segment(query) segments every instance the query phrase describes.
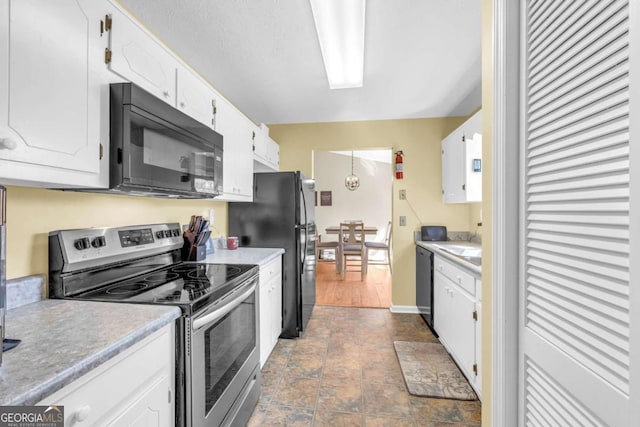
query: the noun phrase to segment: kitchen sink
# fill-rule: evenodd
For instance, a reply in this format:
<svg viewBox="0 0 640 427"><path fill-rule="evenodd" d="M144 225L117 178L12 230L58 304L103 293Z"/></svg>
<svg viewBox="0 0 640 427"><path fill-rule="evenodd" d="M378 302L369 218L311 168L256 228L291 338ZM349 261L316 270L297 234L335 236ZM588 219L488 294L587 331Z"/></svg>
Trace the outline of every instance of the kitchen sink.
<svg viewBox="0 0 640 427"><path fill-rule="evenodd" d="M474 247L465 245L447 244L435 244L435 246L444 251L461 258L475 265L481 266L482 254L482 249L478 247Z"/></svg>

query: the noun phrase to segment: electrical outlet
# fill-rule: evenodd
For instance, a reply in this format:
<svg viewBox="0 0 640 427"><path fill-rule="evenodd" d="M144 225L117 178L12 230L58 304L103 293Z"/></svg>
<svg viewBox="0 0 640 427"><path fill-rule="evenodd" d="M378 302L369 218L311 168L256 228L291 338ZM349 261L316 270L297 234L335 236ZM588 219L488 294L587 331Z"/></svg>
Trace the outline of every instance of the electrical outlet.
<svg viewBox="0 0 640 427"><path fill-rule="evenodd" d="M400 216L399 219L399 225L402 226L406 226L406 216Z"/></svg>
<svg viewBox="0 0 640 427"><path fill-rule="evenodd" d="M399 199L402 200L406 200L406 190L404 189L400 189L399 192Z"/></svg>

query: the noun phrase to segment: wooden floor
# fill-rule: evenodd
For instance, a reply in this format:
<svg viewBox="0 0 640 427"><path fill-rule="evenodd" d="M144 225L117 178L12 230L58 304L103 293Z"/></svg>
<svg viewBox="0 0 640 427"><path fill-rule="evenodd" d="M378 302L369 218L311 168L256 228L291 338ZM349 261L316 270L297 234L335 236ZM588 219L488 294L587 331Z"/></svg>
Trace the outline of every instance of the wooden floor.
<svg viewBox="0 0 640 427"><path fill-rule="evenodd" d="M346 273L344 282L336 272L334 263L318 262L316 273L316 304L328 306L357 307L389 308L391 303L391 275L387 265L369 265L367 274L364 281L360 281L360 272L350 272Z"/></svg>

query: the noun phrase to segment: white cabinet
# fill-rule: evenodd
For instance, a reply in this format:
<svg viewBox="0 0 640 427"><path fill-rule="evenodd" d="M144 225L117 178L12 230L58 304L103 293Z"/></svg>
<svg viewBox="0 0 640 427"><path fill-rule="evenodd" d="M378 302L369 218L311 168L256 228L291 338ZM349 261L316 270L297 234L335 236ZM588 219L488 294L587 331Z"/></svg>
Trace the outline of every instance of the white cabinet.
<svg viewBox="0 0 640 427"><path fill-rule="evenodd" d="M257 172L270 172L279 171L279 146L269 135L269 130L267 126L263 124L261 124L257 135L254 142L253 152L254 162L254 170Z"/></svg>
<svg viewBox="0 0 640 427"><path fill-rule="evenodd" d="M125 12L116 8L110 15L112 21L108 24L109 48L109 56L106 61L110 70L124 79L137 85L198 121L216 130L216 105L221 96L207 83L179 60L161 43L150 34L136 21Z"/></svg>
<svg viewBox="0 0 640 427"><path fill-rule="evenodd" d="M99 70L104 67L104 56L107 40L100 31L100 21L104 10L98 3L87 0L62 0L53 2L37 0L13 0L0 3L0 110L0 181L25 185L58 186L99 186L101 127L101 101L105 94Z"/></svg>
<svg viewBox="0 0 640 427"><path fill-rule="evenodd" d="M231 201L253 201L253 143L258 127L246 117L225 99L221 99L217 107L217 130L223 137L224 148L223 157L223 195L217 199Z"/></svg>
<svg viewBox="0 0 640 427"><path fill-rule="evenodd" d="M110 70L116 73L124 79L137 85L173 106L176 106L176 77L177 61L169 51L145 30L131 17L116 7L110 15L111 19L107 32L109 40L109 57L104 58Z"/></svg>
<svg viewBox="0 0 640 427"><path fill-rule="evenodd" d="M441 342L452 356L479 396L481 395L480 359L481 345L480 303L476 297L476 291L477 281L469 272L436 254L434 258L434 327L439 336Z"/></svg>
<svg viewBox="0 0 640 427"><path fill-rule="evenodd" d="M482 198L482 120L480 110L442 141L442 187L443 203L461 203L480 202Z"/></svg>
<svg viewBox="0 0 640 427"><path fill-rule="evenodd" d="M42 400L38 405L61 405L65 407L65 425L70 426L82 423L82 425L172 426L175 424L175 340L175 327L173 323L151 335L50 396Z"/></svg>
<svg viewBox="0 0 640 427"><path fill-rule="evenodd" d="M176 107L183 112L198 121L207 125L216 131L216 119L217 105L221 97L198 76L184 66L178 64L177 71L177 92Z"/></svg>
<svg viewBox="0 0 640 427"><path fill-rule="evenodd" d="M260 366L263 366L274 348L281 333L282 329L282 257L280 256L260 268L260 276L259 280L260 284L259 300L260 322Z"/></svg>

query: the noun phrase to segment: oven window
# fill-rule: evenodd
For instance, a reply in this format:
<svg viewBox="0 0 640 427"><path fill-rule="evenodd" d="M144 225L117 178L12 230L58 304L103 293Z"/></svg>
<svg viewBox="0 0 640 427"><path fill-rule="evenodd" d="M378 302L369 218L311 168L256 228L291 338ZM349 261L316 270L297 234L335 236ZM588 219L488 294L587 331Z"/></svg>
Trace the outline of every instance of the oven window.
<svg viewBox="0 0 640 427"><path fill-rule="evenodd" d="M256 338L255 297L253 293L250 297L205 332L205 378L206 414L210 411L250 355L256 348Z"/></svg>

